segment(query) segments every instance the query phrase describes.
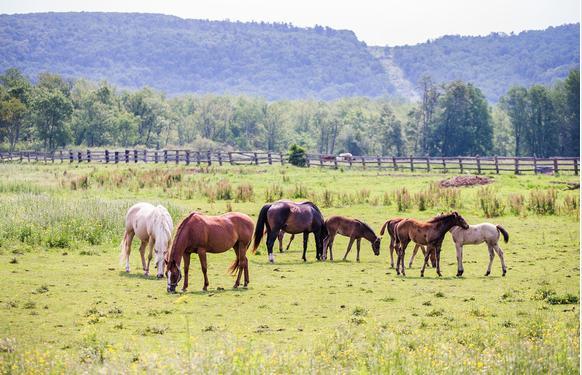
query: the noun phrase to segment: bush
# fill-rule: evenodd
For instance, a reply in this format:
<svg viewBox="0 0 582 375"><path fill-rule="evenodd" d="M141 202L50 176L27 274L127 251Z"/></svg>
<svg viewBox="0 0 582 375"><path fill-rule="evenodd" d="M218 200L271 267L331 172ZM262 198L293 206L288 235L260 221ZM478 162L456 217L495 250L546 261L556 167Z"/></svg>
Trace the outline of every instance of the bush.
<svg viewBox="0 0 582 375"><path fill-rule="evenodd" d="M293 144L290 148L288 155L288 159L289 163L295 166L300 167L305 167L307 164L307 155L305 149L301 147L296 144Z"/></svg>
<svg viewBox="0 0 582 375"><path fill-rule="evenodd" d="M232 199L233 194L232 193L232 188L228 179L222 179L217 183L216 190L216 198L219 200L228 200Z"/></svg>
<svg viewBox="0 0 582 375"><path fill-rule="evenodd" d="M238 202L248 202L253 201L254 197L254 193L253 186L249 184L245 183L242 184L237 186L235 196L235 201Z"/></svg>
<svg viewBox="0 0 582 375"><path fill-rule="evenodd" d="M411 208L412 204L412 202L410 194L406 188L401 188L403 189L398 189L395 193L396 201L398 209L398 211L405 211L410 208Z"/></svg>
<svg viewBox="0 0 582 375"><path fill-rule="evenodd" d="M478 194L479 198L480 206L484 214L488 218L502 216L505 210L505 206L502 202L498 197L496 193L492 188L488 187L483 188L479 189Z"/></svg>
<svg viewBox="0 0 582 375"><path fill-rule="evenodd" d="M523 195L521 194L510 194L508 198L509 208L511 213L517 216L521 216L524 211L525 205L525 199Z"/></svg>
<svg viewBox="0 0 582 375"><path fill-rule="evenodd" d="M554 189L549 189L545 191L539 190L531 190L528 203L528 209L534 213L541 215L552 215L556 214L557 208L556 202L557 198L557 191Z"/></svg>

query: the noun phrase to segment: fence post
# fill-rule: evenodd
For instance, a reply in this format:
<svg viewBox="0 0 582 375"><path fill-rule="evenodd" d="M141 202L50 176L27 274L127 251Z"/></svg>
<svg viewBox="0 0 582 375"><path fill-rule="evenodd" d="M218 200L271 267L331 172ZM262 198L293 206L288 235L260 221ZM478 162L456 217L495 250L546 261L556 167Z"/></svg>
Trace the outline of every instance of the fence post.
<svg viewBox="0 0 582 375"><path fill-rule="evenodd" d="M377 161L378 169L381 169L381 157L379 156L377 156ZM336 169L337 167L337 161L336 163Z"/></svg>
<svg viewBox="0 0 582 375"><path fill-rule="evenodd" d="M179 162L179 150L175 150L175 163L178 164Z"/></svg>
<svg viewBox="0 0 582 375"><path fill-rule="evenodd" d="M537 174L537 158L534 156L533 160L534 174Z"/></svg>
<svg viewBox="0 0 582 375"><path fill-rule="evenodd" d="M396 159L393 155L392 159L394 171L397 171L398 169L397 162L396 164Z"/></svg>
<svg viewBox="0 0 582 375"><path fill-rule="evenodd" d="M267 156L268 160L268 164L271 165L272 165L272 153L269 151Z"/></svg>
<svg viewBox="0 0 582 375"><path fill-rule="evenodd" d="M495 163L496 174L499 174L499 170L498 157L496 156L494 157Z"/></svg>
<svg viewBox="0 0 582 375"><path fill-rule="evenodd" d="M338 169L338 164L337 157L335 157L334 160L334 168L337 169Z"/></svg>
<svg viewBox="0 0 582 375"><path fill-rule="evenodd" d="M143 162L146 163L147 163L147 151L145 148L143 151Z"/></svg>
<svg viewBox="0 0 582 375"><path fill-rule="evenodd" d="M447 173L446 161L444 157L442 159L443 169L443 173Z"/></svg>
<svg viewBox="0 0 582 375"><path fill-rule="evenodd" d="M218 161L220 166L224 165L223 164L222 155L220 149L218 152L217 150Z"/></svg>
<svg viewBox="0 0 582 375"><path fill-rule="evenodd" d="M168 160L168 152L166 149L163 151L164 163L167 164Z"/></svg>
<svg viewBox="0 0 582 375"><path fill-rule="evenodd" d="M413 157L410 157L410 166L411 172L414 172L414 166Z"/></svg>
<svg viewBox="0 0 582 375"><path fill-rule="evenodd" d="M186 165L189 165L190 163L190 152L191 151L187 150L185 152L185 159Z"/></svg>
<svg viewBox="0 0 582 375"><path fill-rule="evenodd" d="M557 174L559 172L558 165L558 159L556 158L553 159L554 165L554 174Z"/></svg>
<svg viewBox="0 0 582 375"><path fill-rule="evenodd" d="M135 148L133 151L134 161L134 163L137 163L138 161L138 152Z"/></svg>
<svg viewBox="0 0 582 375"><path fill-rule="evenodd" d="M430 172L431 170L430 162L430 158L428 157L426 158L427 168L427 172Z"/></svg>
<svg viewBox="0 0 582 375"><path fill-rule="evenodd" d="M515 174L519 174L519 160L518 158L514 158L514 172Z"/></svg>
<svg viewBox="0 0 582 375"><path fill-rule="evenodd" d="M118 164L119 160L119 151L115 151L114 154L114 160L115 164Z"/></svg>
<svg viewBox="0 0 582 375"><path fill-rule="evenodd" d="M51 154L51 163L55 164L54 163L55 159L54 151L52 151Z"/></svg>
<svg viewBox="0 0 582 375"><path fill-rule="evenodd" d="M229 164L232 165L234 164L232 154L232 152L228 152L228 154Z"/></svg>
<svg viewBox="0 0 582 375"><path fill-rule="evenodd" d="M460 175L461 174L463 174L463 167L462 158L457 159L459 160Z"/></svg>
<svg viewBox="0 0 582 375"><path fill-rule="evenodd" d="M87 162L90 163L91 163L92 159L91 161L91 151L89 148L87 151Z"/></svg>
<svg viewBox="0 0 582 375"><path fill-rule="evenodd" d="M348 162L351 169L353 161L352 159L354 158L351 156L349 156L348 158Z"/></svg>
<svg viewBox="0 0 582 375"><path fill-rule="evenodd" d="M196 151L196 161L198 166L200 166L201 160L201 156L200 151Z"/></svg>
<svg viewBox="0 0 582 375"><path fill-rule="evenodd" d="M105 152L105 163L108 164L109 162L109 150L106 149Z"/></svg>
<svg viewBox="0 0 582 375"><path fill-rule="evenodd" d="M129 163L129 150L125 149L127 150L124 150L124 157L125 163Z"/></svg>
<svg viewBox="0 0 582 375"><path fill-rule="evenodd" d="M321 154L319 156L320 166L323 166L323 158Z"/></svg>
<svg viewBox="0 0 582 375"><path fill-rule="evenodd" d="M209 149L207 152L207 160L208 166L211 166L211 152Z"/></svg>
<svg viewBox="0 0 582 375"><path fill-rule="evenodd" d="M480 157L478 156L476 157L477 169L477 174L481 175L481 164Z"/></svg>
<svg viewBox="0 0 582 375"><path fill-rule="evenodd" d="M154 153L154 161L156 164L160 161L159 160L158 150L155 150Z"/></svg>
<svg viewBox="0 0 582 375"><path fill-rule="evenodd" d="M362 158L362 163L363 169L366 169L366 163L365 158L364 156L360 157Z"/></svg>
<svg viewBox="0 0 582 375"><path fill-rule="evenodd" d="M578 161L575 157L573 161L574 167L574 171L575 175L578 175L579 171L578 173Z"/></svg>
<svg viewBox="0 0 582 375"><path fill-rule="evenodd" d="M306 160L306 164L307 168L309 168L311 164L310 160L309 155L307 155Z"/></svg>
<svg viewBox="0 0 582 375"><path fill-rule="evenodd" d="M73 151L71 150L69 150L69 162L72 163L74 158L73 153Z"/></svg>
<svg viewBox="0 0 582 375"><path fill-rule="evenodd" d="M284 165L284 161L283 154L282 152L279 153L280 157L280 161L281 165Z"/></svg>
<svg viewBox="0 0 582 375"><path fill-rule="evenodd" d="M82 159L82 153L83 152L79 151L77 153L77 159L78 163L81 163Z"/></svg>
<svg viewBox="0 0 582 375"><path fill-rule="evenodd" d="M255 165L258 165L259 163L258 156L257 152L254 152L254 155Z"/></svg>

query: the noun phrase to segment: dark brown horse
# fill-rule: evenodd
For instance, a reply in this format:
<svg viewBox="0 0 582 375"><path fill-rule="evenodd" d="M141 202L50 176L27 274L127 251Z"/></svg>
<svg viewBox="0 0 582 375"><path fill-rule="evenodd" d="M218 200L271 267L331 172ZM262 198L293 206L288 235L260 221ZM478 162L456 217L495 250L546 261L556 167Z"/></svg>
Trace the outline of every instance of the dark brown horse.
<svg viewBox="0 0 582 375"><path fill-rule="evenodd" d="M362 238L366 239L371 243L373 252L377 256L379 255L381 238L377 237L371 227L367 224L359 220L340 216L332 216L325 221L325 226L329 235L324 242L324 247L323 260L325 260L327 255L327 250L329 247L330 258L333 262L333 256L332 249L335 236L339 233L350 238L346 253L342 259L345 260L352 247L354 241L356 241L357 247L357 254L356 261L360 262L360 243Z"/></svg>
<svg viewBox="0 0 582 375"><path fill-rule="evenodd" d="M323 215L317 206L311 202L305 202L297 203L286 200L281 200L271 204L267 204L263 206L260 212L255 229L253 251L255 251L259 245L263 236L264 228L266 228L267 240L266 239L269 261L274 263L273 246L280 230L292 234L303 233L303 255L302 259L306 262L306 252L309 233L314 233L316 244L316 258L320 261L323 250L323 241L327 235L325 227Z"/></svg>
<svg viewBox="0 0 582 375"><path fill-rule="evenodd" d="M434 252L436 256L436 270L438 275L441 276L440 267L440 255L442 243L446 233L453 227L459 226L466 230L469 226L462 216L455 212L439 215L425 222L414 219L404 219L397 223L395 229L396 247L398 255L396 269L398 274L405 275L404 262L404 257L406 248L411 241L413 241L418 244L427 246L427 250L421 271L421 277L424 277L424 271L429 259L431 253Z"/></svg>
<svg viewBox="0 0 582 375"><path fill-rule="evenodd" d="M193 212L181 222L178 228L167 260L166 273L168 281L167 292L175 292L176 287L182 276L180 272L180 261L184 258L184 284L182 290L186 290L188 286L188 275L191 253L198 253L204 278L203 290L207 290L209 284L207 276L207 264L206 253L221 253L233 248L236 254L236 259L231 265L229 269L233 276L238 270L238 275L233 288L239 287L242 272L244 271L244 286L248 286L249 280L248 262L246 252L252 239L254 224L251 218L243 213L231 212L218 216L207 216Z"/></svg>
<svg viewBox="0 0 582 375"><path fill-rule="evenodd" d="M394 233L395 227L398 223L405 218L398 217L389 220L385 222L381 229L380 236L383 236L386 229L390 237L390 245L389 243L390 254L391 268L394 268L394 257L395 245L396 241ZM415 244L414 250L409 262L409 268L411 268L412 262L415 256L420 248L426 257L426 249L423 245ZM435 254L431 252L430 258L432 267L436 267L436 261Z"/></svg>

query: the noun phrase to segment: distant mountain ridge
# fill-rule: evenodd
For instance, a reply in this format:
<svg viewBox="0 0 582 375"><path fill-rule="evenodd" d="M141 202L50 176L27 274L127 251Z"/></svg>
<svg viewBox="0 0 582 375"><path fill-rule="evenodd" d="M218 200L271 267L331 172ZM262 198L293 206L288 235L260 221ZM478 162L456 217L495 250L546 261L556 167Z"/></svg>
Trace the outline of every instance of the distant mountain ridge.
<svg viewBox="0 0 582 375"><path fill-rule="evenodd" d="M415 99L418 82L426 73L439 83L459 79L474 83L483 90L489 99L495 101L513 84L549 83L566 76L569 70L578 66L579 46L579 29L577 25L567 25L540 31L528 31L515 36L492 35L485 37L446 37L414 46L390 47L368 47L350 30L335 30L327 27L301 28L285 24L249 23L222 21L188 20L166 15L133 13L41 13L14 15L0 15L0 71L16 66L31 78L46 70L69 77L107 80L120 87L131 89L148 86L171 95L190 93L249 94L274 99L313 98L329 100L345 96L399 96Z"/></svg>

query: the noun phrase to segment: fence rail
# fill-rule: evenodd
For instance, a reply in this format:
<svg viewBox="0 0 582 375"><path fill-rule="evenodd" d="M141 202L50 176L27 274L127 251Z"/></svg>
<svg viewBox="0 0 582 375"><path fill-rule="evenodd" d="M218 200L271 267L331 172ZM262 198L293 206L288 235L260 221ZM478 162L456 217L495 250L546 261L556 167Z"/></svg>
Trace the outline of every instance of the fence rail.
<svg viewBox="0 0 582 375"><path fill-rule="evenodd" d="M334 168L358 168L399 171L457 173L469 172L478 174L492 172L497 174L507 172L518 174L530 173L539 174L550 174L563 173L579 175L579 157L556 157L546 158L524 157L396 157L378 156L361 156L343 157L331 155L308 154L307 167ZM146 163L200 165L259 165L288 164L287 157L283 153L231 151L227 152L215 151L202 151L178 149L168 150L127 149L123 150L88 150L60 150L52 152L30 151L0 152L0 162L87 163L117 164Z"/></svg>

